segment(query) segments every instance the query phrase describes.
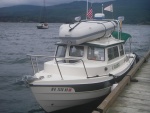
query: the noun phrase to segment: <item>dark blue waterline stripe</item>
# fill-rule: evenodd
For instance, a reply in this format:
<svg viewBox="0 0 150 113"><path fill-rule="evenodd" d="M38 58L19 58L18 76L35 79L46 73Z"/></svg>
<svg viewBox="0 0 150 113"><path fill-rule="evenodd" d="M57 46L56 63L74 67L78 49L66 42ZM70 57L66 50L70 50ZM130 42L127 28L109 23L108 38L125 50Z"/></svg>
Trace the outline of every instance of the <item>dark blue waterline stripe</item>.
<svg viewBox="0 0 150 113"><path fill-rule="evenodd" d="M111 79L111 80L103 82L95 83L82 84L78 84L66 85L36 85L30 84L30 87L70 87L75 89L75 92L79 92L88 91L98 90L106 88L112 86L113 82L114 84L114 79Z"/></svg>

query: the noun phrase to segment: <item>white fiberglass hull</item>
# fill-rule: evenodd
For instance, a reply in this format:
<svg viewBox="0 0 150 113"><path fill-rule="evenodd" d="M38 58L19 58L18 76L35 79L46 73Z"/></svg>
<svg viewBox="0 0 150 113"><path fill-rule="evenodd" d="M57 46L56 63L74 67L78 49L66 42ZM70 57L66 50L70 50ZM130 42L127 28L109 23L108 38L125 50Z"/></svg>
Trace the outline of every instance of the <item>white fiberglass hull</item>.
<svg viewBox="0 0 150 113"><path fill-rule="evenodd" d="M110 91L110 87L105 88L103 89L91 91L79 92L65 93L67 92L56 93L48 92L52 89L51 88L45 87L31 87L33 93L37 101L40 105L46 112L50 112L62 109L67 108L74 106L75 106L87 103L96 99L96 98L100 98L100 97L105 95L109 93ZM47 92L43 92L44 89ZM42 91L42 92L39 91L43 90Z"/></svg>

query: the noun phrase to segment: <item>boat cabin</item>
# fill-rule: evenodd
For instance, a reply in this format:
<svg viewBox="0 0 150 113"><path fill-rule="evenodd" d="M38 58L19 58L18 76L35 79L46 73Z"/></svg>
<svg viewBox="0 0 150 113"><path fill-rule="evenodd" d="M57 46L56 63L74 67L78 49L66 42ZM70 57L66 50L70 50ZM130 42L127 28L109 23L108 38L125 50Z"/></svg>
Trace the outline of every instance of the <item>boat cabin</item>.
<svg viewBox="0 0 150 113"><path fill-rule="evenodd" d="M89 60L99 61L108 62L115 59L123 56L124 55L124 51L123 44L125 42L111 37L107 38L103 38L93 41L85 43L78 45L70 45L59 43L57 44L56 57L60 57L76 59ZM71 63L75 63L73 62L68 62Z"/></svg>
<svg viewBox="0 0 150 113"><path fill-rule="evenodd" d="M124 51L124 46L123 48L124 41L116 39L110 36L111 37L98 39L94 41L88 42L78 45L71 45L67 44L57 43L57 47L56 52L55 54L56 58L55 57L52 64L52 61L46 62L44 66L44 71L47 73L54 73L52 74L56 76L56 75L60 76L61 75L63 79L77 79L95 77L109 75L111 71L112 74L117 74L115 72L115 71L120 69L121 67L125 62L127 58ZM59 68L59 72L58 70Z"/></svg>
<svg viewBox="0 0 150 113"><path fill-rule="evenodd" d="M45 74L42 76L50 75L52 75L51 76L50 80L54 80L55 78L65 80L70 80L83 79L96 77L100 77L112 75L118 76L122 73L124 73L127 71L130 64L128 63L130 62L128 56L130 56L129 54L125 54L123 43L124 45L125 41L120 39L119 34L119 32L116 32L117 38L111 34L115 31L115 27L117 26L116 22L119 22L117 21L110 21L112 20L106 21L107 20L101 21L103 20L99 21L92 20L94 21L83 21L72 24L64 24L60 26L59 35L59 39L60 37L61 41L57 43L57 48L54 56L52 61L45 62L44 65L44 69L42 72ZM41 75L41 73L37 73L37 76ZM124 70L121 73L120 70ZM120 29L119 24L118 24L118 29L119 27Z"/></svg>

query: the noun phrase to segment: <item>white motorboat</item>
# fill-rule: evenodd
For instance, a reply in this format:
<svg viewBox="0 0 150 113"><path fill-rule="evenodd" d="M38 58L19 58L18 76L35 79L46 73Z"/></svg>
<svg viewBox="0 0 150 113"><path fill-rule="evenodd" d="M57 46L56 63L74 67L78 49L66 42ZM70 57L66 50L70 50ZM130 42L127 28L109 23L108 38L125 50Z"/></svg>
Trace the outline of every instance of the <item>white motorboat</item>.
<svg viewBox="0 0 150 113"><path fill-rule="evenodd" d="M34 72L34 76L26 79L37 101L40 105L46 112L50 112L74 106L83 104L94 100L109 93L113 84L120 81L128 72L133 66L136 61L136 55L132 53L126 53L124 46L125 41L121 39L119 31L120 31L119 20L88 20L84 21L81 21L77 23L73 24L65 24L60 27L59 38L60 36L61 41L56 44L57 48L54 57L49 56L37 55L30 55ZM45 57L52 58L52 60L45 62L43 70L39 70L37 61L37 57ZM112 33L118 27L118 39L114 38Z"/></svg>

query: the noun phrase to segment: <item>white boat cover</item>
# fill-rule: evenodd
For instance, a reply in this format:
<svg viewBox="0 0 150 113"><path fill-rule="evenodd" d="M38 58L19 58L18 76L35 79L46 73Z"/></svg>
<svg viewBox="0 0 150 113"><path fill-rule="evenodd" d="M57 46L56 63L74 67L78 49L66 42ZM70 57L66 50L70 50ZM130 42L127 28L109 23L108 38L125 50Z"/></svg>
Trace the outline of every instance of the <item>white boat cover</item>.
<svg viewBox="0 0 150 113"><path fill-rule="evenodd" d="M114 21L80 21L82 22L77 22L73 24L64 24L60 26L59 34L59 38L60 38L62 43L67 44L72 44L76 45L77 44L81 44L85 42L91 41L99 38L108 36L109 35L115 30L116 24Z"/></svg>

